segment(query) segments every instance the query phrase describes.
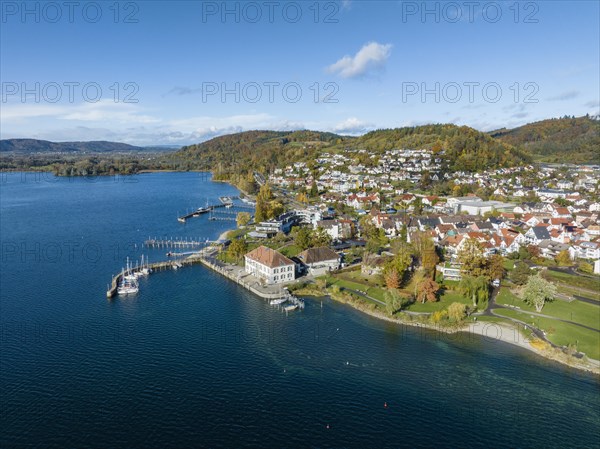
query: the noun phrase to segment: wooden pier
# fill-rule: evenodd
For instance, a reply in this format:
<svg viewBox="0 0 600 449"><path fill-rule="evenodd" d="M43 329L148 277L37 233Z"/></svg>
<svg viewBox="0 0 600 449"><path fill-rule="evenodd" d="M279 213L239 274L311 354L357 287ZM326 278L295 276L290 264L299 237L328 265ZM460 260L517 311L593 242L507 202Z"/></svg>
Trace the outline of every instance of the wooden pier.
<svg viewBox="0 0 600 449"><path fill-rule="evenodd" d="M197 239L191 238L193 239L167 238L161 239L155 238L153 239L149 237L144 243L145 247L156 248L181 248L200 247L209 245L217 242L207 240Z"/></svg>
<svg viewBox="0 0 600 449"><path fill-rule="evenodd" d="M184 215L178 217L177 220L182 223L184 223L190 218L197 217L201 215L209 212L216 208L221 208L225 207L229 205L229 203L222 203L218 204L208 205L204 207L199 208L191 212Z"/></svg>
<svg viewBox="0 0 600 449"><path fill-rule="evenodd" d="M143 268L149 268L152 272L178 268L182 266L187 266L200 263L203 256L203 253L213 247L207 247L209 248L193 253L185 258L153 263L144 266ZM106 295L108 299L112 298L117 294L117 290L123 276L133 274L141 269L143 267L136 267L121 272L113 277L110 285L107 290Z"/></svg>

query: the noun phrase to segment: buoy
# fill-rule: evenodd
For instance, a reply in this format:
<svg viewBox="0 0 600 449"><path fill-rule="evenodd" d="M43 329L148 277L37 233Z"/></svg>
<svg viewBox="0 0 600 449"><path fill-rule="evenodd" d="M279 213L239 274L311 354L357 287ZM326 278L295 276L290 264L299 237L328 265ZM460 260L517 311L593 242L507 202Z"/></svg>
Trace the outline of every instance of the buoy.
<svg viewBox="0 0 600 449"><path fill-rule="evenodd" d="M328 429L330 429L330 425L328 423L326 427Z"/></svg>
<svg viewBox="0 0 600 449"><path fill-rule="evenodd" d="M385 408L389 407L387 406L387 402L384 402L384 408Z"/></svg>

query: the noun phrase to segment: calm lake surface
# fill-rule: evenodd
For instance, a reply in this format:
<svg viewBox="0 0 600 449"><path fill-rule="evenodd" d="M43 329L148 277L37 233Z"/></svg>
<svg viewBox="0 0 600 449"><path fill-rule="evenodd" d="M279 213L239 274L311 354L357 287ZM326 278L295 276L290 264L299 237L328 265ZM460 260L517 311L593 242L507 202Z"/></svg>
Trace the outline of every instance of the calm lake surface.
<svg viewBox="0 0 600 449"><path fill-rule="evenodd" d="M130 257L137 260L143 254L156 261L165 259L165 249L150 251L141 245L149 237L215 238L235 223L210 221L204 216L178 224L176 215L237 192L229 185L211 182L206 175L195 173L156 173L125 178L59 179L47 174L0 173L0 216L2 252L0 286L0 447L112 448L123 447L426 447L539 448L598 447L600 440L600 392L597 378L545 360L519 348L474 336L460 338L412 329L377 320L330 301L307 300L306 310L286 315L201 265L156 273L141 281L140 292L136 297L106 300L106 285Z"/></svg>

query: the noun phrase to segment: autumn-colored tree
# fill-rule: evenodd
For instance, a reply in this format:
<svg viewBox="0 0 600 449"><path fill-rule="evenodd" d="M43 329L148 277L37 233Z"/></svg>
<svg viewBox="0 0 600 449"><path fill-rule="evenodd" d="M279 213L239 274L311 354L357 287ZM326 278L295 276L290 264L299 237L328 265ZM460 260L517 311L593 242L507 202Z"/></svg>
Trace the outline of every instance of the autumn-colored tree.
<svg viewBox="0 0 600 449"><path fill-rule="evenodd" d="M423 304L425 301L434 302L438 300L437 295L438 290L439 292L439 285L432 279L426 276L418 285L417 290L418 294L417 299L420 299Z"/></svg>
<svg viewBox="0 0 600 449"><path fill-rule="evenodd" d="M466 275L476 277L488 275L487 268L488 261L484 255L483 247L480 242L472 238L467 238L464 243L458 254L458 259L461 264L461 272Z"/></svg>
<svg viewBox="0 0 600 449"><path fill-rule="evenodd" d="M296 200L299 202L304 203L308 203L308 197L306 193L305 192L301 192L296 195Z"/></svg>
<svg viewBox="0 0 600 449"><path fill-rule="evenodd" d="M238 261L248 252L248 249L246 241L241 239L234 239L230 244L227 250L228 255L235 260Z"/></svg>
<svg viewBox="0 0 600 449"><path fill-rule="evenodd" d="M388 289L397 289L400 287L401 279L398 272L395 267L390 266L385 270L384 275L385 284Z"/></svg>
<svg viewBox="0 0 600 449"><path fill-rule="evenodd" d="M563 250L558 253L555 259L558 265L561 266L569 266L573 263L572 262L569 251L567 250Z"/></svg>
<svg viewBox="0 0 600 449"><path fill-rule="evenodd" d="M466 315L466 305L458 302L453 302L448 308L448 316L451 320L459 322L463 320Z"/></svg>
<svg viewBox="0 0 600 449"><path fill-rule="evenodd" d="M238 227L242 227L246 225L250 222L251 218L251 216L249 212L239 212L236 217L236 222Z"/></svg>
<svg viewBox="0 0 600 449"><path fill-rule="evenodd" d="M503 279L506 271L504 267L505 259L502 255L498 254L494 254L489 260L488 265L488 274L491 279Z"/></svg>

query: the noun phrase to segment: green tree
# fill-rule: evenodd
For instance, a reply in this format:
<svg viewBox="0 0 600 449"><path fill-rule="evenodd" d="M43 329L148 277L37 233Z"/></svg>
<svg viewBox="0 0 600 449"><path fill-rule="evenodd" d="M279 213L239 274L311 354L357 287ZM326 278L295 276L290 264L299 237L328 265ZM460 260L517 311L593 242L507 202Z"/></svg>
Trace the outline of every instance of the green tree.
<svg viewBox="0 0 600 449"><path fill-rule="evenodd" d="M384 299L386 310L390 316L392 315L400 310L405 305L406 301L401 295L399 289L388 289L384 294Z"/></svg>
<svg viewBox="0 0 600 449"><path fill-rule="evenodd" d="M236 222L238 227L242 227L246 225L250 222L251 218L251 216L249 212L239 212L236 217Z"/></svg>
<svg viewBox="0 0 600 449"><path fill-rule="evenodd" d="M465 298L472 300L474 307L477 307L478 303L486 301L489 297L489 288L488 279L484 276L476 276L463 275L459 285L459 289Z"/></svg>
<svg viewBox="0 0 600 449"><path fill-rule="evenodd" d="M510 273L510 277L511 281L517 285L522 285L526 284L528 279L532 273L532 271L529 267L525 262L520 261L515 264L514 270Z"/></svg>
<svg viewBox="0 0 600 449"><path fill-rule="evenodd" d="M318 187L316 181L313 180L310 191L310 197L313 198L317 198L319 195Z"/></svg>
<svg viewBox="0 0 600 449"><path fill-rule="evenodd" d="M297 228L295 232L294 241L295 245L299 247L301 250L305 250L311 247L311 230L305 227Z"/></svg>
<svg viewBox="0 0 600 449"><path fill-rule="evenodd" d="M538 274L529 277L523 293L523 301L535 308L537 312L541 312L546 302L549 302L554 300L557 290L556 286L552 283L546 280L538 273Z"/></svg>
<svg viewBox="0 0 600 449"><path fill-rule="evenodd" d="M318 226L317 229L313 230L311 234L311 247L329 246L331 242L331 236L326 232L324 228Z"/></svg>

